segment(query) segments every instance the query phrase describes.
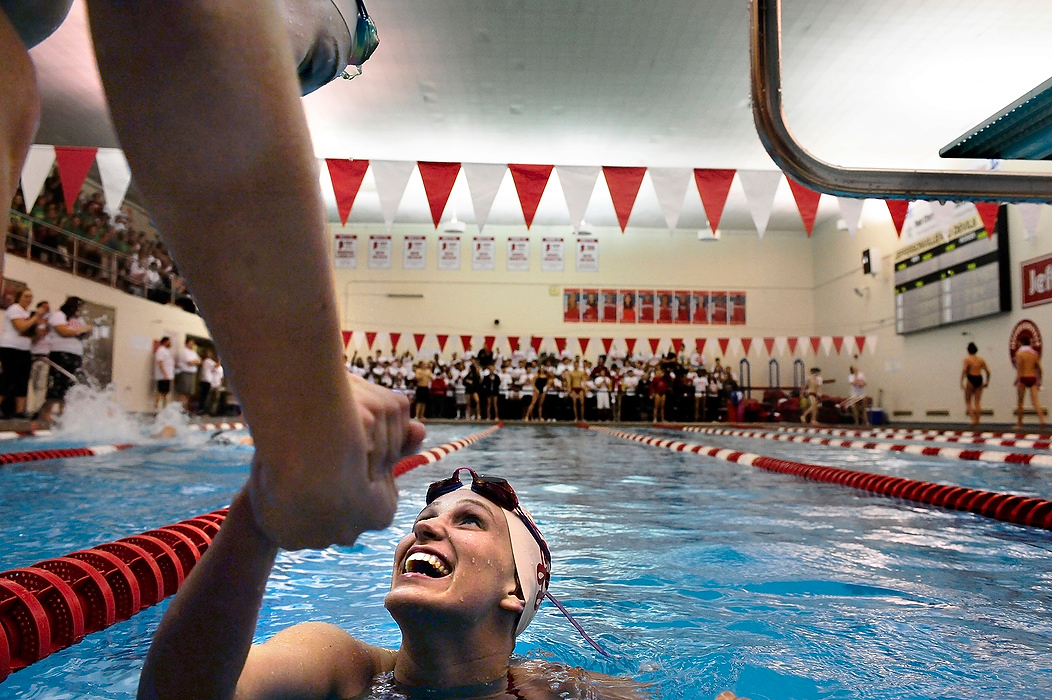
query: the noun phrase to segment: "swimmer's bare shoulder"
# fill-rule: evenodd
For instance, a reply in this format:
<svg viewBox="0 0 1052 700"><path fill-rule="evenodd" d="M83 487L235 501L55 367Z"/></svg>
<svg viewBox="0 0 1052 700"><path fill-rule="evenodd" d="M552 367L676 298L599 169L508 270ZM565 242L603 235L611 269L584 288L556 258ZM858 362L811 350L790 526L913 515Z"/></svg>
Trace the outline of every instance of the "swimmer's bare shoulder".
<svg viewBox="0 0 1052 700"><path fill-rule="evenodd" d="M236 700L255 700L295 698L353 698L361 695L372 686L377 676L394 670L395 654L393 650L373 646L358 640L336 625L320 622L306 622L284 629L265 643L252 646L238 682L235 696Z"/></svg>
<svg viewBox="0 0 1052 700"><path fill-rule="evenodd" d="M605 700L645 700L653 697L647 685L628 678L610 676L561 663L539 660L530 660L510 669L517 696L531 700L594 698Z"/></svg>

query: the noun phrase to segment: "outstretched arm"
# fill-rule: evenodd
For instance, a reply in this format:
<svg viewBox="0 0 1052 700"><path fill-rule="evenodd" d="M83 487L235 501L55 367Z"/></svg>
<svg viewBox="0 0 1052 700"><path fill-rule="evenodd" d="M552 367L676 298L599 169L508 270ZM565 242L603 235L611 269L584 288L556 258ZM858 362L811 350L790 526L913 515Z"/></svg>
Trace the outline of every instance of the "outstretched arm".
<svg viewBox="0 0 1052 700"><path fill-rule="evenodd" d="M117 132L140 191L199 303L254 435L257 453L249 490L256 521L271 540L285 548L320 547L336 542L350 545L364 529L386 527L393 515L397 496L389 467L402 455L416 450L424 434L421 426L409 423L408 402L394 394L363 396L342 368L338 318L328 262L325 226L316 162L300 100L289 39L274 3L233 0L90 0L89 9L97 56Z"/></svg>

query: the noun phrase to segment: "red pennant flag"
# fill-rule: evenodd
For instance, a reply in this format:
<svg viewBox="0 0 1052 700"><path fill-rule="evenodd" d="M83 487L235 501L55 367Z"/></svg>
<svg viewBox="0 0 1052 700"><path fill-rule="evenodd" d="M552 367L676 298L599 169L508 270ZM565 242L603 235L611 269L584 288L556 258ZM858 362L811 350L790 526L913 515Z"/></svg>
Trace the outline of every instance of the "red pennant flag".
<svg viewBox="0 0 1052 700"><path fill-rule="evenodd" d="M794 337L789 337L787 340L791 355L795 354L799 339L800 338Z"/></svg>
<svg viewBox="0 0 1052 700"><path fill-rule="evenodd" d="M773 350L775 342L775 338L771 337L764 337L764 344L767 350L769 355L773 355Z"/></svg>
<svg viewBox="0 0 1052 700"><path fill-rule="evenodd" d="M752 338L741 338L740 341L743 347L744 353L747 356L751 347L752 342Z"/></svg>
<svg viewBox="0 0 1052 700"><path fill-rule="evenodd" d="M508 339L509 346L512 353L518 352L519 348L519 338L516 336L509 336Z"/></svg>
<svg viewBox="0 0 1052 700"><path fill-rule="evenodd" d="M698 355L702 355L704 352L704 350L707 340L706 338L696 338L695 341L696 350Z"/></svg>
<svg viewBox="0 0 1052 700"><path fill-rule="evenodd" d="M539 354L543 340L543 338L535 336L531 338L531 346L535 353Z"/></svg>
<svg viewBox="0 0 1052 700"><path fill-rule="evenodd" d="M864 336L855 336L855 340L857 351L861 354L864 348L866 337Z"/></svg>
<svg viewBox="0 0 1052 700"><path fill-rule="evenodd" d="M441 334L436 336L439 346L440 351L444 352L449 336L445 334Z"/></svg>
<svg viewBox="0 0 1052 700"><path fill-rule="evenodd" d="M604 348L605 354L609 355L612 346L613 338L602 338L601 341Z"/></svg>
<svg viewBox="0 0 1052 700"><path fill-rule="evenodd" d="M455 182L461 167L461 163L430 162L418 161L418 167L429 204L434 224L437 229Z"/></svg>
<svg viewBox="0 0 1052 700"><path fill-rule="evenodd" d="M341 223L345 226L369 164L369 160L330 159L326 158L326 162L332 183Z"/></svg>
<svg viewBox="0 0 1052 700"><path fill-rule="evenodd" d="M684 347L684 340L680 338L673 338L672 341L673 348L677 355L681 353Z"/></svg>
<svg viewBox="0 0 1052 700"><path fill-rule="evenodd" d="M413 336L417 352L420 352L423 341L426 335L421 333L417 333L412 335Z"/></svg>
<svg viewBox="0 0 1052 700"><path fill-rule="evenodd" d="M722 354L726 354L729 343L730 338L719 338L718 341Z"/></svg>
<svg viewBox="0 0 1052 700"><path fill-rule="evenodd" d="M460 337L463 351L466 352L472 349L472 335L461 335Z"/></svg>
<svg viewBox="0 0 1052 700"><path fill-rule="evenodd" d="M75 204L88 173L95 160L97 148L55 146L55 150L57 166L65 201L67 213L72 214L75 210Z"/></svg>
<svg viewBox="0 0 1052 700"><path fill-rule="evenodd" d="M660 338L649 338L649 344L653 355L658 355L658 346L660 342Z"/></svg>
<svg viewBox="0 0 1052 700"><path fill-rule="evenodd" d="M486 350L492 352L493 347L495 340L495 336L484 336L484 346Z"/></svg>
<svg viewBox="0 0 1052 700"><path fill-rule="evenodd" d="M366 332L366 336L368 348L372 351L377 332Z"/></svg>
<svg viewBox="0 0 1052 700"><path fill-rule="evenodd" d="M545 189L554 166L550 165L535 165L509 164L508 168L511 172L523 212L527 229L530 228L541 198Z"/></svg>
<svg viewBox="0 0 1052 700"><path fill-rule="evenodd" d="M736 171L723 169L695 169L694 172L696 184L703 203L710 227L714 234L717 230L731 185Z"/></svg>
<svg viewBox="0 0 1052 700"><path fill-rule="evenodd" d="M843 344L844 338L842 337L834 336L832 339L834 348L837 354L840 355Z"/></svg>
<svg viewBox="0 0 1052 700"><path fill-rule="evenodd" d="M398 343L400 339L401 333L390 333L390 339L392 354L394 354L397 349Z"/></svg>
<svg viewBox="0 0 1052 700"><path fill-rule="evenodd" d="M587 354L587 348L590 342L590 338L584 337L578 339L578 341L582 355Z"/></svg>
<svg viewBox="0 0 1052 700"><path fill-rule="evenodd" d="M821 341L821 337L811 337L810 341L814 354L816 355L818 354Z"/></svg>
<svg viewBox="0 0 1052 700"><path fill-rule="evenodd" d="M808 236L810 237L814 226L817 210L821 196L821 193L812 190L801 184L796 182L793 179L786 177L789 184L796 202Z"/></svg>
<svg viewBox="0 0 1052 700"><path fill-rule="evenodd" d="M634 353L634 348L636 344L637 340L634 338L626 338L625 341L629 356Z"/></svg>
<svg viewBox="0 0 1052 700"><path fill-rule="evenodd" d="M975 202L975 206L983 222L984 227L987 232L993 233L998 219L999 209L999 204L996 202Z"/></svg>
<svg viewBox="0 0 1052 700"><path fill-rule="evenodd" d="M560 355L565 351L567 339L564 337L556 337L554 339L557 350Z"/></svg>
<svg viewBox="0 0 1052 700"><path fill-rule="evenodd" d="M341 335L344 349L347 347L352 337L353 331L341 331Z"/></svg>
<svg viewBox="0 0 1052 700"><path fill-rule="evenodd" d="M631 167L603 166L603 171L622 232L624 233L646 171L646 167Z"/></svg>
<svg viewBox="0 0 1052 700"><path fill-rule="evenodd" d="M902 230L908 210L909 202L905 200L885 200L898 236L901 237Z"/></svg>

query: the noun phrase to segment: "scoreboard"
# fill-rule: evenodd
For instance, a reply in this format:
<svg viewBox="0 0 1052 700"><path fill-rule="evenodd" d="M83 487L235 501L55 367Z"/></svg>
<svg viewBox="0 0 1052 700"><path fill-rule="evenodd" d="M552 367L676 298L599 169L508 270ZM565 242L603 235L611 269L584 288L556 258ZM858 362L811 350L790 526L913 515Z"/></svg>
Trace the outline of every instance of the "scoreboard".
<svg viewBox="0 0 1052 700"><path fill-rule="evenodd" d="M995 231L986 231L974 204L966 203L940 207L924 202L913 202L902 236L909 242L895 253L894 269L896 332L906 334L962 322L1011 310L1011 303L1006 207L1000 207Z"/></svg>

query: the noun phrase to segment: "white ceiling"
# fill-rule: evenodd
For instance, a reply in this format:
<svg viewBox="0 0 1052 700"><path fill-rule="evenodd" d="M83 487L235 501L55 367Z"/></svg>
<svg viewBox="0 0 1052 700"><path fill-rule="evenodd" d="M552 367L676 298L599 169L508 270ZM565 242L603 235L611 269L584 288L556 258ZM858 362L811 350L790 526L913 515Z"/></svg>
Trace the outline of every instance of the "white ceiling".
<svg viewBox="0 0 1052 700"><path fill-rule="evenodd" d="M379 29L382 45L354 82L337 81L303 100L318 156L390 160L775 169L755 134L749 103L747 1L730 0L370 0L369 9ZM937 149L1048 78L1052 68L1052 3L1040 0L784 0L784 95L788 123L803 145L820 158L842 165L897 168L978 167L977 162L949 163L938 158ZM42 86L44 108L38 143L116 147L91 55L82 0L58 33L32 51ZM769 230L803 231L787 186L781 185ZM629 225L665 227L653 190L645 182ZM739 183L733 185L721 228L749 230L753 227ZM395 221L423 222L431 219L416 175ZM569 222L560 188L550 185L535 223L559 225ZM494 206L491 223L522 223L509 176ZM369 176L352 213L352 221L383 221ZM600 183L586 219L595 225L617 225L607 193ZM462 174L446 211L470 223L474 219ZM701 228L705 221L696 190L690 189L680 228ZM824 196L819 219L838 216L834 198Z"/></svg>

